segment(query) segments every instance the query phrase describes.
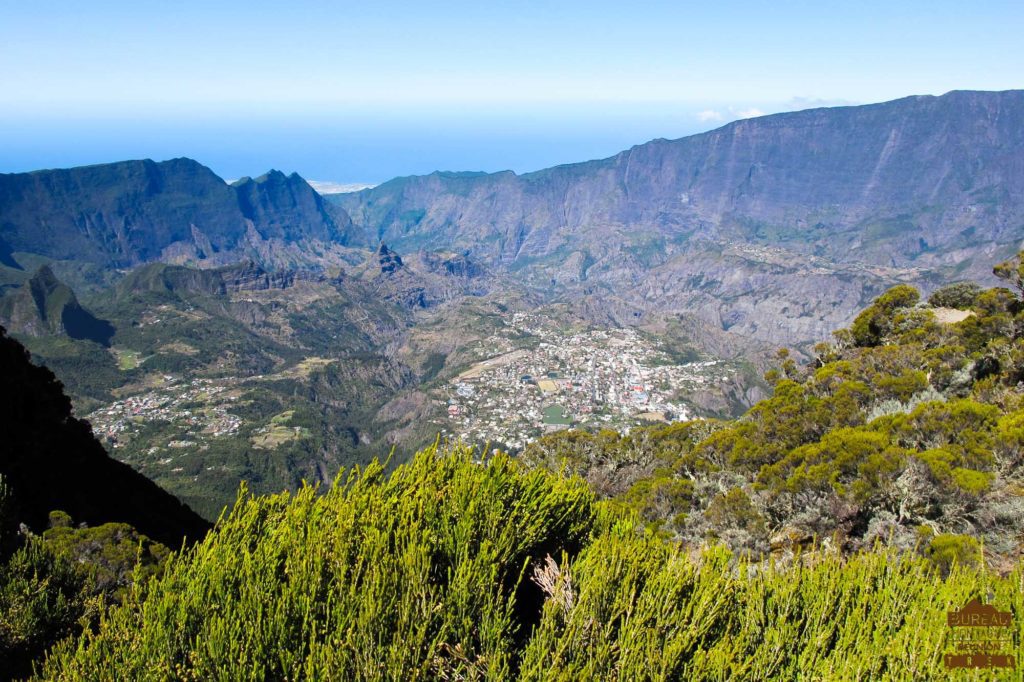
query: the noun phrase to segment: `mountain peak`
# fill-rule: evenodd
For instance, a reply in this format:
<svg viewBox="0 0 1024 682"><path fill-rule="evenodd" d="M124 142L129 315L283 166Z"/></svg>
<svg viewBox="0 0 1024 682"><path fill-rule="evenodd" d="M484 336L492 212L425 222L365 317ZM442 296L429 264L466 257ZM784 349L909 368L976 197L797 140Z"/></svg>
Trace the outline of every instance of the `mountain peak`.
<svg viewBox="0 0 1024 682"><path fill-rule="evenodd" d="M380 268L382 273L387 274L391 274L404 267L404 264L400 256L392 250L382 241L379 246L376 254Z"/></svg>
<svg viewBox="0 0 1024 682"><path fill-rule="evenodd" d="M0 322L12 331L32 336L40 336L50 334L65 335L74 339L93 341L102 345L108 345L115 329L107 322L97 318L80 304L72 289L57 278L49 264L42 266L18 289L0 298Z"/></svg>

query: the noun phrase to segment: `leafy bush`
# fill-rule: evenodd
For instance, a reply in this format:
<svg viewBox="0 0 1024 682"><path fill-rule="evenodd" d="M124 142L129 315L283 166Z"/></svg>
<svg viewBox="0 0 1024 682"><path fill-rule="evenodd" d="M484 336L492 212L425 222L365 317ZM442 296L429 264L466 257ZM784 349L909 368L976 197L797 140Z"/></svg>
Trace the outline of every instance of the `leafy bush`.
<svg viewBox="0 0 1024 682"><path fill-rule="evenodd" d="M172 559L165 575L139 587L93 631L57 646L42 669L46 679L387 679L658 680L681 679L936 679L944 677L942 654L947 648L945 612L980 594L1019 614L1024 607L1021 567L1005 579L986 573L966 560L969 544L934 538L928 559L879 550L846 557L817 550L787 564L754 564L717 545L696 553L639 527L637 520L598 505L579 479L520 467L502 455L480 465L464 450L443 457L430 450L386 477L379 465L349 476L319 498L309 487L296 494L254 498L245 496L202 544ZM724 494L715 506L724 517L738 514L756 524L749 498L741 491Z"/></svg>
<svg viewBox="0 0 1024 682"><path fill-rule="evenodd" d="M40 659L48 648L65 637L80 631L80 621L87 620L89 611L94 611L97 605L86 599L84 581L69 561L57 556L38 538L29 538L23 546L16 550L0 568L0 674L13 678L27 676L31 671L33 661Z"/></svg>
<svg viewBox="0 0 1024 682"><path fill-rule="evenodd" d="M955 566L976 567L983 563L980 545L976 538L964 535L950 534L939 534L931 537L925 550L925 555L944 575L948 575Z"/></svg>
<svg viewBox="0 0 1024 682"><path fill-rule="evenodd" d="M375 464L340 481L322 497L308 487L297 493L255 498L242 495L232 512L202 544L171 560L163 577L133 590L122 607L114 609L96 634L86 633L81 645L66 644L49 660L46 676L92 677L116 669L121 678L258 679L426 679L479 676L508 679L515 664L517 647L539 616L543 593L524 576L547 555L577 554L595 525L594 498L580 479L561 479L537 470L529 472L504 455L479 466L465 450L442 458L430 449L385 479L382 467Z"/></svg>
<svg viewBox="0 0 1024 682"><path fill-rule="evenodd" d="M983 289L974 282L958 282L941 287L931 294L928 300L929 305L936 307L943 307L968 310L973 306L976 299Z"/></svg>
<svg viewBox="0 0 1024 682"><path fill-rule="evenodd" d="M851 328L853 341L858 346L875 346L882 342L892 328L894 314L898 309L911 307L917 303L920 297L919 292L911 286L905 285L898 285L876 299L873 304L859 314L855 319Z"/></svg>

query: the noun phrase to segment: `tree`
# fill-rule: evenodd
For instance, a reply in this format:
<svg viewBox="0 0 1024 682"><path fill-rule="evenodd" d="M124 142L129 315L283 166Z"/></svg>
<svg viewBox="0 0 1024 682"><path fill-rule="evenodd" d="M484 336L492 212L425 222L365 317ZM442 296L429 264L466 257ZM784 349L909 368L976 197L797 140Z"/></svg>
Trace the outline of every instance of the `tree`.
<svg viewBox="0 0 1024 682"><path fill-rule="evenodd" d="M876 299L873 304L859 314L855 319L851 329L854 344L861 347L869 347L881 344L892 329L893 315L897 310L914 306L919 300L919 292L914 288L908 285L897 285Z"/></svg>
<svg viewBox="0 0 1024 682"><path fill-rule="evenodd" d="M993 270L994 275L1011 283L1017 291L1019 296L1024 300L1024 251L1020 251L1014 257L995 266Z"/></svg>

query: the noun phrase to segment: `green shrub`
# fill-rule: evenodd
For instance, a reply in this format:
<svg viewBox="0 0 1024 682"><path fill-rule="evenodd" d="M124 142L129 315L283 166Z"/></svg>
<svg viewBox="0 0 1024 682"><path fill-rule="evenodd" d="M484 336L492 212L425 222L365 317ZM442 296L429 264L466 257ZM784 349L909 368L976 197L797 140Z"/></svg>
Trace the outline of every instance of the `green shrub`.
<svg viewBox="0 0 1024 682"><path fill-rule="evenodd" d="M956 565L972 568L983 565L981 547L977 539L966 535L948 534L943 533L931 537L924 554L932 564L936 566L944 575L948 575Z"/></svg>
<svg viewBox="0 0 1024 682"><path fill-rule="evenodd" d="M84 592L85 582L70 562L53 554L39 538L29 537L21 548L17 549L0 569L0 674L14 678L26 676L31 672L33 662L40 659L48 648L65 637L80 631L80 621L86 620L98 605L88 601Z"/></svg>
<svg viewBox="0 0 1024 682"><path fill-rule="evenodd" d="M440 457L430 450L386 477L379 465L350 476L319 498L309 487L296 494L257 498L245 496L202 544L172 559L164 575L134 589L125 604L114 608L96 629L53 649L42 672L46 679L401 679L588 680L943 679L942 653L947 650L945 613L984 593L998 606L1019 613L1024 606L1021 568L1005 579L984 572L970 560L977 548L967 539L933 537L923 558L879 550L844 558L834 553L813 552L787 565L750 562L714 545L697 554L644 529L637 520L597 505L580 480L520 467L503 455L479 465L464 451ZM747 496L739 489L723 495L715 510L757 523ZM1017 647L1023 623L1013 634Z"/></svg>
<svg viewBox="0 0 1024 682"><path fill-rule="evenodd" d="M973 282L958 282L941 287L933 292L928 300L929 305L936 307L942 307L969 310L982 290L980 286Z"/></svg>
<svg viewBox="0 0 1024 682"><path fill-rule="evenodd" d="M517 644L540 614L540 590L528 579L530 569L546 557L578 552L595 525L594 498L580 479L562 479L539 470L527 471L509 457L499 456L480 466L466 450L440 457L431 449L386 477L378 464L344 478L321 497L308 487L293 495L241 497L231 513L203 543L170 561L162 578L132 590L123 606L114 609L96 634L86 633L81 644L67 644L48 660L47 676L95 677L114 669L122 679L164 678L215 679L428 679L478 676L507 680L516 661Z"/></svg>
<svg viewBox="0 0 1024 682"><path fill-rule="evenodd" d="M855 319L851 328L853 341L857 346L866 347L878 345L892 329L895 311L915 305L920 298L919 291L908 285L897 285L876 299L873 304L859 314Z"/></svg>

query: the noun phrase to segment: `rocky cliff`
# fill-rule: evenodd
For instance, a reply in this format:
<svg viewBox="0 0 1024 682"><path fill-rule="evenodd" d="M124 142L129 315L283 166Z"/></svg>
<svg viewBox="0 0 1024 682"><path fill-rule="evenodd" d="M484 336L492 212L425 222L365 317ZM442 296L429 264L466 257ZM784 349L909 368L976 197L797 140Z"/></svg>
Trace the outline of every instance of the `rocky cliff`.
<svg viewBox="0 0 1024 682"><path fill-rule="evenodd" d="M430 176L402 178L337 199L370 238L386 241L401 252L413 247L468 249L508 264L543 257L586 236L591 251L602 251L597 235L616 235L616 243L630 238L616 233L616 227L650 231L672 242L704 237L780 246L841 261L861 261L888 266L956 264L980 246L1019 242L1024 221L1024 91L1003 92L953 92L941 97L912 97L876 105L816 109L738 121L710 132L677 140L655 140L603 160L563 166L523 175L434 173Z"/></svg>
<svg viewBox="0 0 1024 682"><path fill-rule="evenodd" d="M17 265L16 252L26 252L51 258L81 260L120 268L156 260L226 263L257 253L267 244L319 243L348 244L352 237L350 220L343 210L325 203L301 177L274 171L255 180L245 178L230 186L203 165L189 159L176 159L158 163L148 160L18 174L0 174L0 252L4 265Z"/></svg>
<svg viewBox="0 0 1024 682"><path fill-rule="evenodd" d="M180 293L201 294L213 296L245 291L285 290L302 281L323 282L329 280L325 275L313 271L284 269L271 272L250 259L232 265L209 269L198 269L162 263L152 263L132 271L117 285L116 294L117 298L144 293Z"/></svg>

